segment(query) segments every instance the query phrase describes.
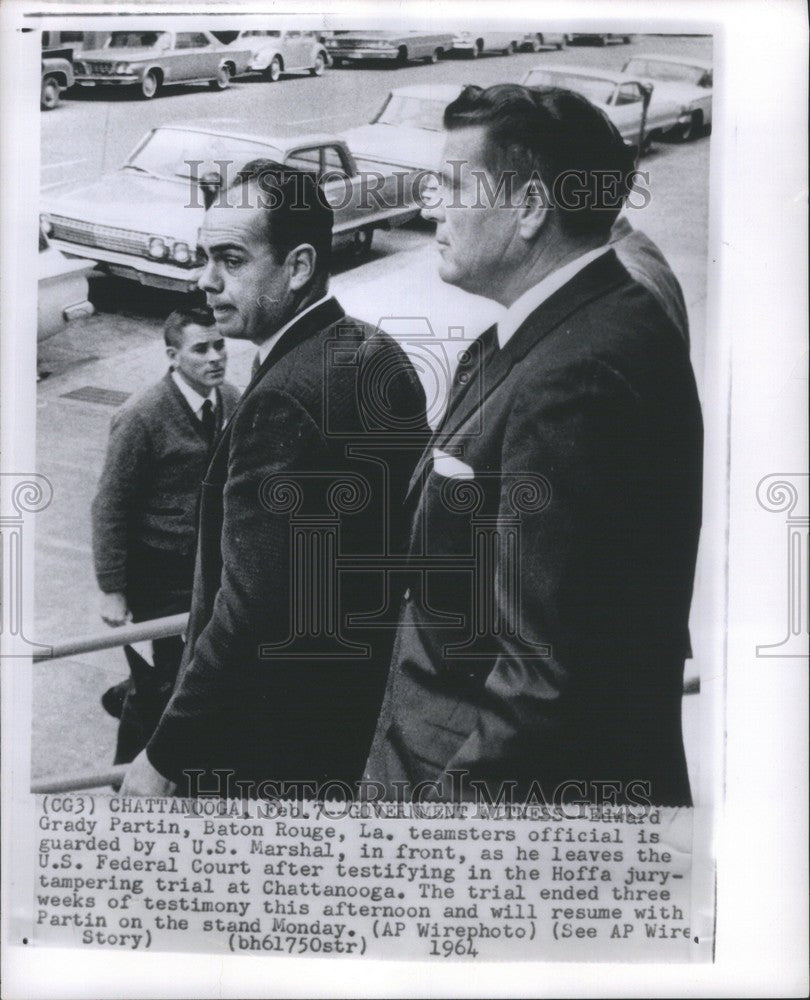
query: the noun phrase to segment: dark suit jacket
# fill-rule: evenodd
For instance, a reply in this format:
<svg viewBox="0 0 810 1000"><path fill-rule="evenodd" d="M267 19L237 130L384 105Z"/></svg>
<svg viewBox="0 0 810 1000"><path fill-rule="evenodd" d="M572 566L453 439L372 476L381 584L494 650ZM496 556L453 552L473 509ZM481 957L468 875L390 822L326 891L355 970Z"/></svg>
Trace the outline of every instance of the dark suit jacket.
<svg viewBox="0 0 810 1000"><path fill-rule="evenodd" d="M449 412L432 445L468 465L474 478L446 478L453 460L432 461L431 448L416 471L409 500L415 509L411 539L414 579L405 595L388 688L365 775L396 794L393 782L439 781L442 797L472 796L471 780L483 781L493 799L501 782L514 781L515 796L590 800L593 789L564 783L603 780L621 784L618 801L644 796L643 781L654 803L690 802L680 722L683 661L689 650L688 619L701 514L702 422L687 346L652 295L628 275L611 250L586 267L533 313ZM466 784L453 786L450 771L464 772Z"/></svg>
<svg viewBox="0 0 810 1000"><path fill-rule="evenodd" d="M200 486L211 455L201 424L168 372L159 382L128 402L113 417L103 471L92 507L93 549L98 585L103 592L124 592L136 619L188 611L191 591L196 530L195 514ZM219 419L228 421L240 396L237 389L226 382L217 390Z"/></svg>
<svg viewBox="0 0 810 1000"><path fill-rule="evenodd" d="M387 554L404 547L407 532L401 504L426 432L424 391L407 357L391 339L348 317L332 298L303 317L283 335L252 380L216 448L203 485L193 600L186 650L175 693L147 749L151 764L184 787L183 770L229 769L244 781L356 781L361 775L383 691L393 635L391 614L385 616L386 586L382 570ZM379 628L347 620L349 615L365 615L389 626ZM344 561L337 569L329 563L333 558Z"/></svg>

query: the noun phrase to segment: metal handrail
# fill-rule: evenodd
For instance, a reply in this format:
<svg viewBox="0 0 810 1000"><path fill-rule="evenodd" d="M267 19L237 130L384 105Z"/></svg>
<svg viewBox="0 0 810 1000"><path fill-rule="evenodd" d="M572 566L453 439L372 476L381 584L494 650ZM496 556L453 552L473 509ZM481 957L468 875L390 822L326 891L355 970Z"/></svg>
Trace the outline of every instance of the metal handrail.
<svg viewBox="0 0 810 1000"><path fill-rule="evenodd" d="M47 651L40 651L33 655L33 662L64 658L78 654L126 645L136 642L168 637L181 634L186 630L189 616L188 612L140 623L127 625L97 633L75 638L53 646Z"/></svg>
<svg viewBox="0 0 810 1000"><path fill-rule="evenodd" d="M185 613L140 623L132 624L69 640L51 647L49 651L36 653L32 656L35 662L59 659L75 655L184 633L187 627L189 615ZM120 784L126 771L126 765L120 765L103 771L74 775L63 778L46 778L31 783L32 794L58 794L85 789L105 787ZM700 692L700 678L690 677L684 680L683 695L692 695Z"/></svg>

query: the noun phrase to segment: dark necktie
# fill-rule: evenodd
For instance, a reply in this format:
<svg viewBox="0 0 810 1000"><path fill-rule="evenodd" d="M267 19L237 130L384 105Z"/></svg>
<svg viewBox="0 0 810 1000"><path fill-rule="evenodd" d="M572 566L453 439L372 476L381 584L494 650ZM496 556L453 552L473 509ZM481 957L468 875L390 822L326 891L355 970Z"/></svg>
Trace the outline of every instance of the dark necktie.
<svg viewBox="0 0 810 1000"><path fill-rule="evenodd" d="M201 419L204 435L210 450L213 445L216 433L216 420L213 405L211 399L206 399L202 406L201 415Z"/></svg>
<svg viewBox="0 0 810 1000"><path fill-rule="evenodd" d="M457 406L459 401L465 393L469 391L470 387L479 380L498 349L497 323L488 328L476 341L471 342L467 349L462 350L449 392L447 406L445 412L445 418Z"/></svg>

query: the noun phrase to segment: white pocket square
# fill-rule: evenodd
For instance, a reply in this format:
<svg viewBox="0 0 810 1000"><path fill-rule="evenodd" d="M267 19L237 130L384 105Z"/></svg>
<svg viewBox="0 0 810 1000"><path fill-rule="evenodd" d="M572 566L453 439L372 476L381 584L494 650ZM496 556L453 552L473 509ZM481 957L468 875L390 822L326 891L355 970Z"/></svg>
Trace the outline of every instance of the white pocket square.
<svg viewBox="0 0 810 1000"><path fill-rule="evenodd" d="M439 476L466 479L474 479L475 475L472 468L457 458L448 454L437 448L433 448L433 469Z"/></svg>

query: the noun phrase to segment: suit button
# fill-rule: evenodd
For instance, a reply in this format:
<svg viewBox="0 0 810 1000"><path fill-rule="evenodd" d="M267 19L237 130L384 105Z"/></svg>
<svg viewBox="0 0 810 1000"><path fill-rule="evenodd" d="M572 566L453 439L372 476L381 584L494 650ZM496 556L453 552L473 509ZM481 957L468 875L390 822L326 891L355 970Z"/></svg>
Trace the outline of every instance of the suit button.
<svg viewBox="0 0 810 1000"><path fill-rule="evenodd" d="M407 588L403 595L403 599L407 602L410 598L410 594L411 594L410 588Z"/></svg>

